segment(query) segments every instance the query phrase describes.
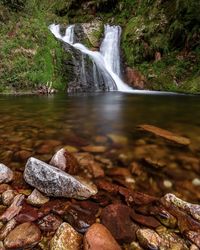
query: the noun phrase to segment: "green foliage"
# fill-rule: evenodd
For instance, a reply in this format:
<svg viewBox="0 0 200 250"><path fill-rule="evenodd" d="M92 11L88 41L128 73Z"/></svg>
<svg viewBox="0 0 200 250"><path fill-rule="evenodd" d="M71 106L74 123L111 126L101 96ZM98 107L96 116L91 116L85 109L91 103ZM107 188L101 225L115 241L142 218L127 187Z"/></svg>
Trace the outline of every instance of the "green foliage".
<svg viewBox="0 0 200 250"><path fill-rule="evenodd" d="M18 12L16 11L20 11L23 10L26 4L26 0L0 0L0 4L2 4L8 7L12 10Z"/></svg>
<svg viewBox="0 0 200 250"><path fill-rule="evenodd" d="M53 87L62 90L66 87L66 82L62 72L62 63L63 51L61 46L52 35L48 29L48 26L45 20L45 16L40 11L39 15L30 16L25 15L18 18L18 15L13 13L10 17L10 21L6 24L2 24L2 28L0 32L2 38L0 45L0 59L1 57L0 66L1 70L0 71L0 91L6 91L13 89L17 91L29 91L32 89L37 89L38 86L45 85L48 83L52 83Z"/></svg>

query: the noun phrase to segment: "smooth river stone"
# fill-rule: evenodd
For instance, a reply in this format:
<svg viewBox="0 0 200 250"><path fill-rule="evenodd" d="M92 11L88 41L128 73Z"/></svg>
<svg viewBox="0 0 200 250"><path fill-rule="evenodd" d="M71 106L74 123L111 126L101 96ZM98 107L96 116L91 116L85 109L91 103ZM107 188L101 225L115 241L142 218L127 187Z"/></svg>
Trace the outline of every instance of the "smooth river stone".
<svg viewBox="0 0 200 250"><path fill-rule="evenodd" d="M62 223L58 229L56 233L52 239L50 243L50 250L77 250L81 249L82 241L82 235L78 233L67 223Z"/></svg>
<svg viewBox="0 0 200 250"><path fill-rule="evenodd" d="M11 169L10 169L6 166L4 164L0 164L0 184L3 183L7 183L11 181L12 181L13 177L13 173Z"/></svg>
<svg viewBox="0 0 200 250"><path fill-rule="evenodd" d="M63 197L79 199L86 199L93 195L97 194L97 189L95 185L78 177L74 177L66 173L59 169L39 160L35 158L31 157L27 162L24 173L24 178L27 183L42 192L49 196L58 197Z"/></svg>
<svg viewBox="0 0 200 250"><path fill-rule="evenodd" d="M40 230L35 224L28 222L27 222L17 226L14 230L11 231L5 239L4 242L6 249L22 249L31 248L37 244L41 239L41 234Z"/></svg>
<svg viewBox="0 0 200 250"><path fill-rule="evenodd" d="M106 227L101 224L95 223L90 227L84 236L84 250L121 250L121 248L114 238L110 232Z"/></svg>

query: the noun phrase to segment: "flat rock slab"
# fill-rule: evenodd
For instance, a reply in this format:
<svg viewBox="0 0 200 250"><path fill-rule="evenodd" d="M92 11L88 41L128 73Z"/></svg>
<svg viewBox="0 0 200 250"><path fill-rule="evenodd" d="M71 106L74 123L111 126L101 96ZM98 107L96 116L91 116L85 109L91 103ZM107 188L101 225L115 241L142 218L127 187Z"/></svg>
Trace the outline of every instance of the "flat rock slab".
<svg viewBox="0 0 200 250"><path fill-rule="evenodd" d="M86 199L93 195L97 194L97 189L95 185L85 180L78 177L74 177L57 168L43 162L35 158L31 157L27 162L24 173L24 178L27 183L42 192L49 196L58 197L63 197L79 199Z"/></svg>
<svg viewBox="0 0 200 250"><path fill-rule="evenodd" d="M10 169L6 166L4 164L0 163L0 184L3 183L7 183L11 181L12 181L13 177L13 173L11 169Z"/></svg>
<svg viewBox="0 0 200 250"><path fill-rule="evenodd" d="M139 128L148 132L153 133L153 134L161 137L170 141L172 141L176 143L181 145L188 146L190 144L190 140L189 139L175 134L167 130L163 129L160 128L155 126L149 125L139 125Z"/></svg>

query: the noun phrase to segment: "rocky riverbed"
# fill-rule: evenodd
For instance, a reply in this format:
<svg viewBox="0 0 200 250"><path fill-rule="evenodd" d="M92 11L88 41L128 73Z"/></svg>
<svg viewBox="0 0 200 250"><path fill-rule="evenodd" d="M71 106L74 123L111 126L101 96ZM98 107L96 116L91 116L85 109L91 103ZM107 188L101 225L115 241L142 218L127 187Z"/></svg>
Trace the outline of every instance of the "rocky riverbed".
<svg viewBox="0 0 200 250"><path fill-rule="evenodd" d="M189 249L194 250L200 248L200 208L198 204L200 197L200 167L199 152L190 139L158 127L142 124L137 129L137 136L133 141L126 137L119 134L96 135L88 141L75 134L68 138L68 142L65 146L61 140L48 140L37 142L31 141L34 150L15 143L9 144L5 137L1 139L4 151L1 155L0 176L0 249L74 250L82 249L86 250L149 249L173 249L180 250ZM38 132L34 129L31 136Z"/></svg>

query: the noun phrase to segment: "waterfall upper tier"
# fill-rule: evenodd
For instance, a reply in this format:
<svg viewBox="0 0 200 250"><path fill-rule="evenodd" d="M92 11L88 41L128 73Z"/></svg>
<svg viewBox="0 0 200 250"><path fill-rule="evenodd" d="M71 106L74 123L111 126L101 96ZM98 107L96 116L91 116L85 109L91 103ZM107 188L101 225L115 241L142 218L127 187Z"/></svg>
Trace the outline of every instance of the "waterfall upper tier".
<svg viewBox="0 0 200 250"><path fill-rule="evenodd" d="M74 42L76 41L75 32L75 25L71 25L67 27L64 35L61 35L60 29L59 25L52 24L49 28L56 38L62 41L70 47L76 50L82 55L78 57L79 62L74 62L79 68L78 72L79 72L82 89L86 86L90 86L92 90L99 91L116 91L114 90L128 92L133 90L120 79L121 75L120 48L121 26L115 26L105 25L104 38L100 47L100 51L93 51L88 49L87 47L80 43ZM87 62L89 58L90 62Z"/></svg>

